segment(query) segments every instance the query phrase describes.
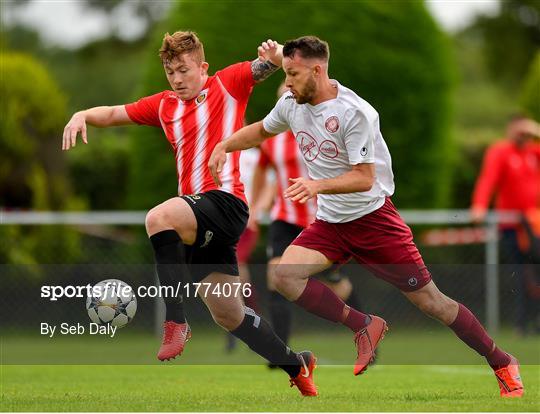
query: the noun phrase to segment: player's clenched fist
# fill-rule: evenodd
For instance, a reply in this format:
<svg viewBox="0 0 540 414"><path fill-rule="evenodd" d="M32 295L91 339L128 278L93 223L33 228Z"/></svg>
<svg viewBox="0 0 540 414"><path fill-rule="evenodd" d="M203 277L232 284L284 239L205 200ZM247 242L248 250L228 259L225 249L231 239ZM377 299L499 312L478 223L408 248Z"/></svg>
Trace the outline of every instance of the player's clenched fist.
<svg viewBox="0 0 540 414"><path fill-rule="evenodd" d="M300 203L304 203L308 200L316 196L319 191L318 186L318 182L315 180L311 180L301 177L297 178L291 178L288 180L294 184L288 187L285 191L284 197L292 200L293 201L299 201Z"/></svg>
<svg viewBox="0 0 540 414"><path fill-rule="evenodd" d="M76 112L72 117L64 129L63 135L62 146L62 150L68 150L76 145L76 139L79 132L81 133L82 139L85 144L87 144L87 135L86 118L82 112Z"/></svg>
<svg viewBox="0 0 540 414"><path fill-rule="evenodd" d="M268 41L263 42L258 48L258 54L259 60L264 61L269 61L278 66L281 66L282 56L282 52L283 46L277 42L270 39L266 40Z"/></svg>

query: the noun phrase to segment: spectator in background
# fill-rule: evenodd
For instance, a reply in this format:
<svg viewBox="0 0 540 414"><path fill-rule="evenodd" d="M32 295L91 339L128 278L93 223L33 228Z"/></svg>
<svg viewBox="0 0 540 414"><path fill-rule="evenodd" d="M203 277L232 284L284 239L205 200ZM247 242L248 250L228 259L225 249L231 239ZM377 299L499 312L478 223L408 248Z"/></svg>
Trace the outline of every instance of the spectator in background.
<svg viewBox="0 0 540 414"><path fill-rule="evenodd" d="M492 197L495 192L495 210L499 212L510 211L517 211L523 214L540 207L540 143L534 142L532 138L540 136L540 125L524 116L519 115L513 117L508 124L505 139L496 142L487 149L482 168L474 189L471 211L473 221L477 223L484 221ZM522 265L528 261L526 255L518 243L518 235L519 223L501 223L500 227L502 236L503 261L516 265L516 287L517 297L516 312L517 322L516 327L519 333L524 334L526 330L527 320L526 307L527 297L522 269Z"/></svg>
<svg viewBox="0 0 540 414"><path fill-rule="evenodd" d="M532 328L534 333L540 334L540 208L529 210L522 218L523 225L518 234L518 243L521 251L523 251L526 258L526 262L523 267L523 277L524 295L525 301L524 306L524 310L526 317L525 324L527 333L528 323L532 321Z"/></svg>

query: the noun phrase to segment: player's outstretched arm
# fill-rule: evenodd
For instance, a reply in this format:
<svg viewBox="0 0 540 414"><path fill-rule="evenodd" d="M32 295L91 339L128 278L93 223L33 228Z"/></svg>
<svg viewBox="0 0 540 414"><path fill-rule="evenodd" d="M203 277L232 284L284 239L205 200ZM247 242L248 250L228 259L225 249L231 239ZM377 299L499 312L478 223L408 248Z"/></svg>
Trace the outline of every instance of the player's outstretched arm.
<svg viewBox="0 0 540 414"><path fill-rule="evenodd" d="M326 179L313 180L302 177L296 178L289 178L292 184L285 190L284 195L286 198L303 203L319 194L337 194L369 191L372 187L375 180L375 168L373 163L363 163L352 166L352 170L345 173L334 178Z"/></svg>
<svg viewBox="0 0 540 414"><path fill-rule="evenodd" d="M251 67L253 78L256 82L261 82L268 78L273 73L277 71L281 66L283 57L282 52L283 46L276 42L270 39L266 40L268 41L262 43L258 48L258 58L251 62Z"/></svg>
<svg viewBox="0 0 540 414"><path fill-rule="evenodd" d="M273 135L264 130L263 123L264 122L260 121L242 128L226 139L217 144L212 153L208 165L212 176L216 185L221 186L221 182L219 176L226 161L226 153L247 149L258 146L262 142Z"/></svg>
<svg viewBox="0 0 540 414"><path fill-rule="evenodd" d="M135 124L129 117L123 104L116 106L104 106L92 108L75 113L64 128L62 144L62 150L68 150L76 145L77 136L80 132L83 141L86 145L88 143L87 136L87 124L97 127L104 127Z"/></svg>

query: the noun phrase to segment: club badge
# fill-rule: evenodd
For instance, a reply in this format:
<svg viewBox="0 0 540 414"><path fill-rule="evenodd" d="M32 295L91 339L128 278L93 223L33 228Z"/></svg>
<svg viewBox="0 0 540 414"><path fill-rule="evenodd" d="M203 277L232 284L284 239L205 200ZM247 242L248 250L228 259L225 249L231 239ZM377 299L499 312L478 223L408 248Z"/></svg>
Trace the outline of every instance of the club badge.
<svg viewBox="0 0 540 414"><path fill-rule="evenodd" d="M337 117L338 116L330 116L325 122L325 127L327 131L331 133L335 133L339 128L339 121Z"/></svg>
<svg viewBox="0 0 540 414"><path fill-rule="evenodd" d="M196 99L196 104L198 105L204 102L206 98L206 93L201 93Z"/></svg>

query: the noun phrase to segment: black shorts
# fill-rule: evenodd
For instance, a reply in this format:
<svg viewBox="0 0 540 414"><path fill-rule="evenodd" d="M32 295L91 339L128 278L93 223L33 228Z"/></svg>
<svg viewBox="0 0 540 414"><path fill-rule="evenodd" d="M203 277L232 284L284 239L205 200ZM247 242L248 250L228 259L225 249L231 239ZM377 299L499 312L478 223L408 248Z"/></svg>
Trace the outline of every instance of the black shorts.
<svg viewBox="0 0 540 414"><path fill-rule="evenodd" d="M243 201L231 194L218 190L213 190L203 193L180 196L191 206L197 221L197 235L193 246L186 246L186 259L189 265L191 277L194 282L200 281L213 272L218 272L235 276L239 276L236 249L238 241L246 226L249 215L248 207Z"/></svg>
<svg viewBox="0 0 540 414"><path fill-rule="evenodd" d="M282 256L286 249L292 242L305 228L280 220L272 221L269 227L269 240L267 248L267 254L269 259ZM325 280L330 283L338 283L347 276L338 271L339 266L334 265L329 268L315 275L317 278Z"/></svg>
<svg viewBox="0 0 540 414"><path fill-rule="evenodd" d="M282 256L285 250L302 231L303 227L299 226L280 220L276 220L270 223L268 234L268 238L267 255L269 259Z"/></svg>

